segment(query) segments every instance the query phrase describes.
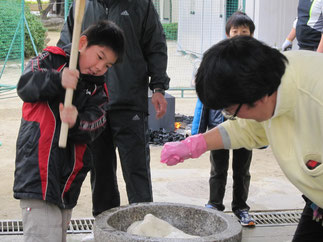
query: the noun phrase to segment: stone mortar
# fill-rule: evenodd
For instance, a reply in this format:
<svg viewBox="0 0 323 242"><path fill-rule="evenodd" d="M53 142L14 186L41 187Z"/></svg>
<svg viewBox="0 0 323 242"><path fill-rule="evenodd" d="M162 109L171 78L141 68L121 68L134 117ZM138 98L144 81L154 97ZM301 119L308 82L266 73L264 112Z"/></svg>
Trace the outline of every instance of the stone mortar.
<svg viewBox="0 0 323 242"><path fill-rule="evenodd" d="M217 210L191 205L175 203L153 203L143 203L133 204L126 206L117 207L104 212L96 217L93 228L95 241L104 242L131 242L136 241L153 242L168 241L166 242L195 241L205 241L232 242L241 241L242 237L242 229L240 223L233 217ZM145 215L150 213L157 217L166 221L184 232L188 234L200 236L200 238L195 239L175 239L150 237L133 235L126 232L127 228L135 221L143 220Z"/></svg>

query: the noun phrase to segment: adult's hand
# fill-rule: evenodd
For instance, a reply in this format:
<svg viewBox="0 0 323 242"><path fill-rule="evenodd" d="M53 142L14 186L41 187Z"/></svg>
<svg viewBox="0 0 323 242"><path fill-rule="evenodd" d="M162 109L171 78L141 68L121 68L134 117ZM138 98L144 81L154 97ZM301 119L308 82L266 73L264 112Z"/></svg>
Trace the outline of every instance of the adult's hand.
<svg viewBox="0 0 323 242"><path fill-rule="evenodd" d="M282 51L287 51L292 49L293 42L287 39L286 39L282 45Z"/></svg>
<svg viewBox="0 0 323 242"><path fill-rule="evenodd" d="M180 142L167 142L164 146L161 153L161 163L164 163L168 165L168 166L172 166L184 161L185 159L192 158L197 158L207 151L207 146L206 141L203 135L202 134L198 134L198 135L191 136Z"/></svg>
<svg viewBox="0 0 323 242"><path fill-rule="evenodd" d="M167 110L167 102L163 94L156 92L152 95L152 103L155 109L156 113L156 119L158 119L162 118L165 114Z"/></svg>

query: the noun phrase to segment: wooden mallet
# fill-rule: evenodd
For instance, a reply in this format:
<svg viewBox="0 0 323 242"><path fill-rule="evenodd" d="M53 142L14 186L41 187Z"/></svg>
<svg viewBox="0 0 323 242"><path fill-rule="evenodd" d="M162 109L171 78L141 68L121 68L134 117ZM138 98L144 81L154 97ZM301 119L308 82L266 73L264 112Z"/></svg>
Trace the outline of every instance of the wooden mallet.
<svg viewBox="0 0 323 242"><path fill-rule="evenodd" d="M70 56L69 67L70 70L74 70L77 68L78 54L79 41L81 32L82 22L84 13L85 5L86 0L75 0L74 28L73 29L72 43ZM62 123L60 132L59 143L59 147L64 148L66 147L68 132L68 124L66 123ZM73 93L73 89L67 87L66 91L64 103L64 106L67 107L72 105Z"/></svg>

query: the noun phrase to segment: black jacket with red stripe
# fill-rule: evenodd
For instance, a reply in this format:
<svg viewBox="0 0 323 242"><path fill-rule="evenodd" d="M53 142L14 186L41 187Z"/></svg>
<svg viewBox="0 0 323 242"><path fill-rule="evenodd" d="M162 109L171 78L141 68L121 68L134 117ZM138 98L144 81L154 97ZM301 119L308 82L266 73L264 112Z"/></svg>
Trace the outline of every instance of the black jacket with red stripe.
<svg viewBox="0 0 323 242"><path fill-rule="evenodd" d="M106 86L103 76L97 77L86 75L81 75L76 90L74 91L73 104L78 109L78 117L75 126L69 130L66 148L59 148L58 144L61 122L59 114L59 103L64 103L65 90L61 84L61 77L63 68L68 65L70 46L63 49L56 47L48 47L38 56L30 60L18 83L17 90L19 97L24 101L22 111L22 118L16 146L16 162L14 186L14 197L18 199L36 199L45 200L55 204L61 208L72 208L76 205L82 183L92 165L92 154L87 144L93 141L103 130L106 124L106 115L108 98Z"/></svg>

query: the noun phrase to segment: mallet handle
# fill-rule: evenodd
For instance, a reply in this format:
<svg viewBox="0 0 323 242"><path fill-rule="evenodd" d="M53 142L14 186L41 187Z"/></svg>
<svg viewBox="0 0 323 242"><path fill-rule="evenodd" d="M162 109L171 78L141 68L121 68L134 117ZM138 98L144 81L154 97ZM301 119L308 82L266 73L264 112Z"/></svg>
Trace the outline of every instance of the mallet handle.
<svg viewBox="0 0 323 242"><path fill-rule="evenodd" d="M75 13L74 24L72 40L71 52L70 56L69 65L69 69L71 70L75 70L77 66L78 54L78 50L79 42L81 31L83 16L84 15L85 3L86 0L75 0ZM62 122L60 132L59 143L59 147L64 148L66 147L68 132L68 124ZM64 107L65 105L67 107L72 105L73 93L73 89L67 88L66 91L64 103Z"/></svg>

